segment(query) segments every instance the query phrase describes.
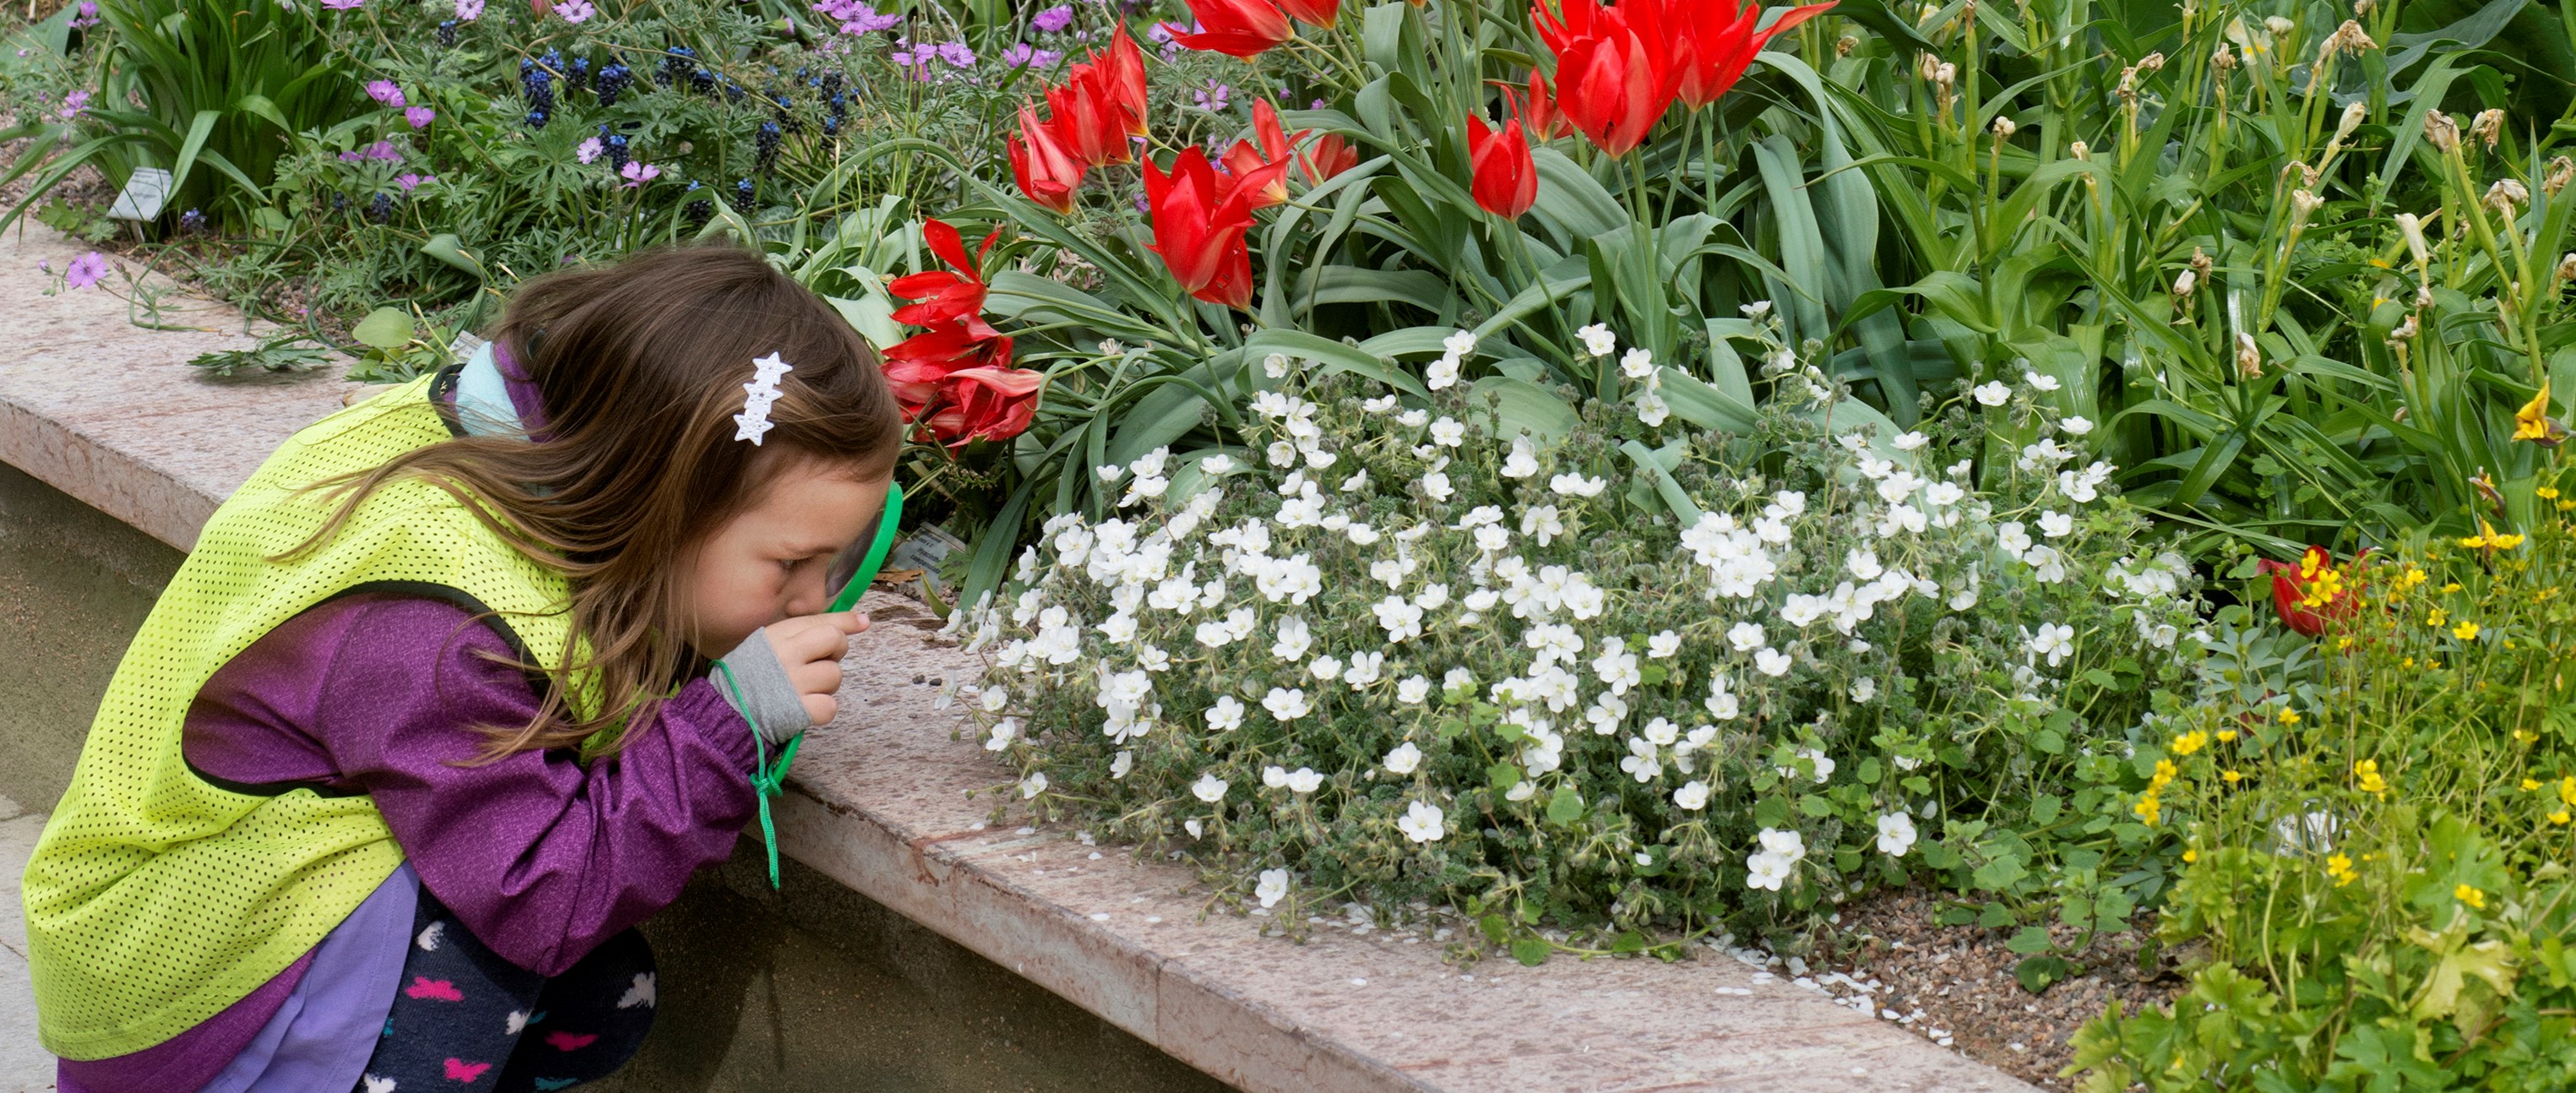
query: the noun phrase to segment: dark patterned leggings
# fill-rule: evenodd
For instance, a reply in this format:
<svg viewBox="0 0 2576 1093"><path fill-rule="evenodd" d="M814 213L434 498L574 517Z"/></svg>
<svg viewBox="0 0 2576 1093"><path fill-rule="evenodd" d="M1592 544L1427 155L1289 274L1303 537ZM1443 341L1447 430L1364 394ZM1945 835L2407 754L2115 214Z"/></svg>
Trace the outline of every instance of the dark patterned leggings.
<svg viewBox="0 0 2576 1093"><path fill-rule="evenodd" d="M519 967L491 952L424 887L419 894L411 944L383 1037L353 1093L460 1093L496 1090L505 1093L560 1090L608 1076L633 1056L649 1030L655 1010L655 970L650 947L632 928L611 938L560 976L549 979Z"/></svg>

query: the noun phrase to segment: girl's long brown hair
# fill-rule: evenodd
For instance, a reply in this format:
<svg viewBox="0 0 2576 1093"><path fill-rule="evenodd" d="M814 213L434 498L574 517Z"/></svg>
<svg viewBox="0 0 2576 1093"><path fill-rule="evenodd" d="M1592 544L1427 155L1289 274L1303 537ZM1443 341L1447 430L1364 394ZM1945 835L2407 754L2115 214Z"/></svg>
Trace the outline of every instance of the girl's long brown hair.
<svg viewBox="0 0 2576 1093"><path fill-rule="evenodd" d="M556 668L515 664L551 678L537 715L524 727L491 726L484 761L528 750L576 746L626 721L697 662L685 639L694 629L682 591L684 562L707 537L756 501L762 483L775 468L798 459L820 460L864 479L891 472L903 425L872 348L825 302L748 250L726 245L648 251L612 266L550 274L520 287L495 338L537 385L546 415L542 442L519 435L463 436L415 449L377 468L313 484L345 497L333 518L281 562L328 542L368 494L397 477L419 477L447 491L513 548L569 577L571 626ZM774 352L792 365L768 414L773 427L759 447L734 438L755 359ZM572 677L587 668L598 671L599 708L586 714L570 704ZM620 731L591 751L612 755L632 733ZM575 664L583 638L590 655Z"/></svg>

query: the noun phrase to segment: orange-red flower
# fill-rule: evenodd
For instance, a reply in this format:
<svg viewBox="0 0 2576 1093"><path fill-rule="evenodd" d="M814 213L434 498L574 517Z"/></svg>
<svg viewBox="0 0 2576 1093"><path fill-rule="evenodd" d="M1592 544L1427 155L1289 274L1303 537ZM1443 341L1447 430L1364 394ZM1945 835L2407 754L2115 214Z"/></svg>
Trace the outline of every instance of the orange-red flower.
<svg viewBox="0 0 2576 1093"><path fill-rule="evenodd" d="M1549 12L1543 3L1531 9L1539 35L1557 59L1553 102L1575 129L1613 156L1623 155L1637 146L1669 108L1677 92L1677 80L1668 55L1671 46L1660 8L1653 0L1633 0L1616 7L1605 7L1597 0L1566 0L1562 14Z"/></svg>
<svg viewBox="0 0 2576 1093"><path fill-rule="evenodd" d="M1146 137L1147 81L1142 53L1122 21L1115 31L1111 47L1105 54L1096 52L1085 62L1097 66L1120 107L1130 136Z"/></svg>
<svg viewBox="0 0 2576 1093"><path fill-rule="evenodd" d="M1309 134L1303 129L1292 137L1285 133L1275 109L1266 98L1254 103L1254 130L1259 144L1239 140L1221 159L1222 164L1238 181L1262 176L1261 188L1251 194L1251 207L1257 209L1281 203L1288 199L1283 171L1265 172L1265 168L1285 164L1295 143Z"/></svg>
<svg viewBox="0 0 2576 1093"><path fill-rule="evenodd" d="M953 226L935 218L924 221L923 236L932 252L955 271L928 271L895 278L886 286L891 295L916 302L891 312L893 321L913 325L929 326L961 319L970 320L971 326L981 326L980 313L988 290L978 271L981 261L999 238L998 227L983 240L972 259L965 253L961 236ZM983 336L995 336L987 327Z"/></svg>
<svg viewBox="0 0 2576 1093"><path fill-rule="evenodd" d="M1274 0L1187 0L1193 16L1203 29L1202 33L1175 33L1172 39L1187 48L1219 52L1240 58L1249 58L1287 41L1294 34L1287 15Z"/></svg>
<svg viewBox="0 0 2576 1093"><path fill-rule="evenodd" d="M1337 19L1340 0L1279 0L1279 5L1283 12L1297 20L1321 28L1331 28Z"/></svg>
<svg viewBox="0 0 2576 1093"><path fill-rule="evenodd" d="M1284 170L1284 163L1263 167L1258 174L1220 180L1201 149L1192 146L1177 157L1168 175L1148 161L1143 169L1155 242L1148 248L1160 256L1176 281L1195 298L1242 310L1249 305L1252 286L1245 235L1254 222L1249 201L1263 182L1260 175Z"/></svg>
<svg viewBox="0 0 2576 1093"><path fill-rule="evenodd" d="M1693 110L1707 105L1728 92L1770 39L1833 7L1832 1L1783 10L1772 24L1756 30L1767 11L1756 3L1737 7L1734 0L1697 0L1672 5L1666 21L1678 97Z"/></svg>
<svg viewBox="0 0 2576 1093"><path fill-rule="evenodd" d="M2258 561L2258 569L2271 576L2275 609L2284 625L2303 635L2314 637L2323 633L2329 623L2349 617L2358 605L2357 590L2347 569L2333 566L2332 555L2323 547L2311 545L2296 565L2265 559ZM2367 550L2353 560L2357 565L2367 554Z"/></svg>
<svg viewBox="0 0 2576 1093"><path fill-rule="evenodd" d="M1065 151L1086 168L1134 162L1134 151L1129 139L1129 117L1111 74L1091 64L1077 64L1064 83L1044 91L1050 115L1048 122Z"/></svg>
<svg viewBox="0 0 2576 1093"><path fill-rule="evenodd" d="M921 420L936 438L955 447L976 439L1005 440L1024 431L1033 419L1036 396L1044 381L1044 374L1023 368L976 367L953 372L942 386L939 408Z"/></svg>
<svg viewBox="0 0 2576 1093"><path fill-rule="evenodd" d="M1061 213L1070 213L1074 205L1074 192L1081 184L1085 168L1062 147L1052 127L1038 120L1034 109L1024 106L1020 112L1020 136L1006 138L1006 146L1017 186L1032 200Z"/></svg>
<svg viewBox="0 0 2576 1093"><path fill-rule="evenodd" d="M1318 185L1357 165L1359 158L1358 150L1338 134L1327 134L1318 138L1296 153L1297 167L1311 185Z"/></svg>
<svg viewBox="0 0 2576 1093"><path fill-rule="evenodd" d="M1467 134L1472 175L1470 192L1479 207L1510 220L1526 212L1535 201L1537 182L1533 157L1519 121L1510 121L1499 134L1490 129L1482 118L1471 114L1467 119Z"/></svg>

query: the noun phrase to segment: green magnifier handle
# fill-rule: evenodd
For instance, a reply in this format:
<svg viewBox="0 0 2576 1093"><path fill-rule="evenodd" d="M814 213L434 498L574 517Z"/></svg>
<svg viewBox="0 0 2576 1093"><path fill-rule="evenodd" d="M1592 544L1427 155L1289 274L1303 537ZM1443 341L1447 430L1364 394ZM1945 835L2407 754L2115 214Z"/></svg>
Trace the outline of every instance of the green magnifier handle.
<svg viewBox="0 0 2576 1093"><path fill-rule="evenodd" d="M847 584L831 604L830 610L836 612L851 610L875 579L887 558L897 537L903 504L903 492L899 483L890 483L880 522L869 550Z"/></svg>

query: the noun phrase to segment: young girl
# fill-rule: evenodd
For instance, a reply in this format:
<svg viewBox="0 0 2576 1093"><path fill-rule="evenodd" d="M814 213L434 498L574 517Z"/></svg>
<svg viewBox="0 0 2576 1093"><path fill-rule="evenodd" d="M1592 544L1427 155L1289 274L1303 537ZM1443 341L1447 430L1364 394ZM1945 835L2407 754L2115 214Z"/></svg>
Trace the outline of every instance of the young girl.
<svg viewBox="0 0 2576 1093"><path fill-rule="evenodd" d="M559 1089L605 1076L635 1051L655 1009L654 966L634 925L677 897L692 871L725 858L755 808L755 758L832 715L847 641L867 620L824 611L834 559L875 530L903 426L872 351L831 308L746 250L703 248L653 252L608 269L557 274L521 289L493 346L470 361L337 413L295 435L213 516L116 672L72 780L25 873L24 896L43 1045L59 1056L62 1093L335 1093Z"/></svg>

